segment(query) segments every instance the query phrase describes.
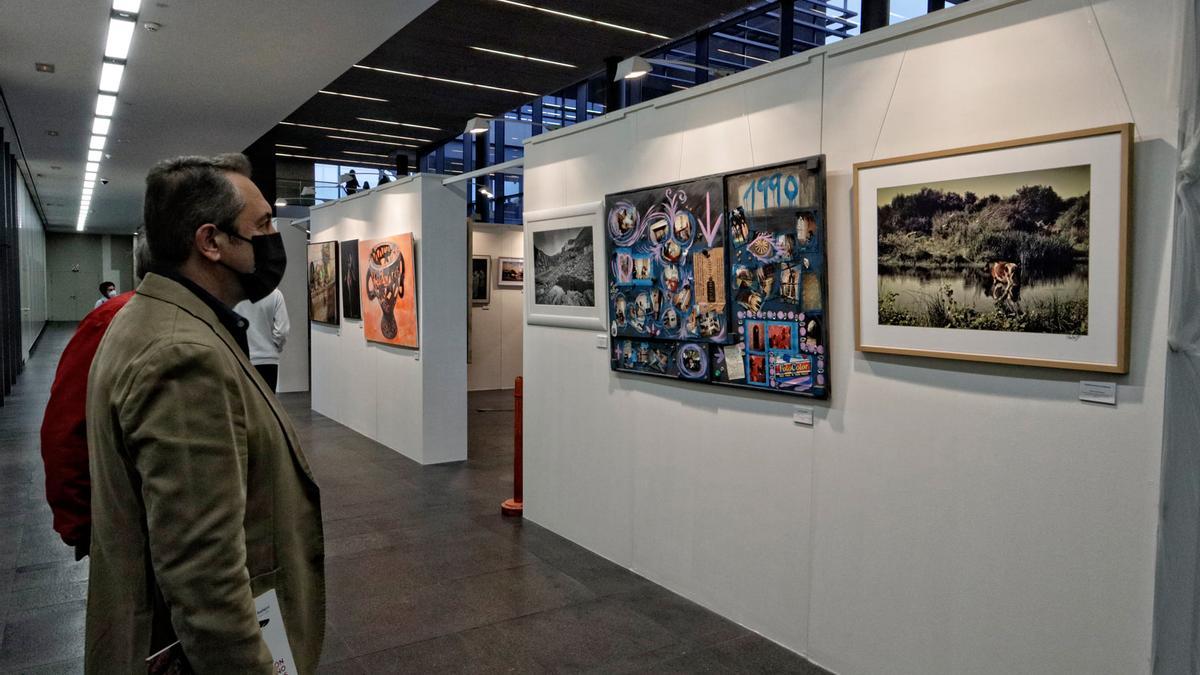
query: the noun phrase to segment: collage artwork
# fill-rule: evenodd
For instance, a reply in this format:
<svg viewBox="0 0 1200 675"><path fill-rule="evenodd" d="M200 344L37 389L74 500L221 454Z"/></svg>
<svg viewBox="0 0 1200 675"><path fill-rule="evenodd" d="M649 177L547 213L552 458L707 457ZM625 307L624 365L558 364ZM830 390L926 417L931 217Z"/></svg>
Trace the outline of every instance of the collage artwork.
<svg viewBox="0 0 1200 675"><path fill-rule="evenodd" d="M605 201L609 286L609 311L612 340L611 366L614 370L759 389L818 398L828 397L825 307L825 263L823 205L823 158L816 157L785 165L611 195Z"/></svg>

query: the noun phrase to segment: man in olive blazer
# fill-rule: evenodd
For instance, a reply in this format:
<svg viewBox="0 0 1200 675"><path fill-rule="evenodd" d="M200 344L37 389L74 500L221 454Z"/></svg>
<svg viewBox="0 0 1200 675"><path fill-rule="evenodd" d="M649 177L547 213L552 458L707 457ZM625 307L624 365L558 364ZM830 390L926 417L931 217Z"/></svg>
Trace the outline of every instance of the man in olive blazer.
<svg viewBox="0 0 1200 675"><path fill-rule="evenodd" d="M255 597L274 588L297 671L312 674L318 665L324 630L323 538L318 489L285 411L246 357L245 321L229 309L241 299L258 294L283 272L269 206L249 179L244 156L181 158L159 164L147 179L145 231L157 271L148 275L105 334L89 375L88 436L93 488L91 558L86 637L86 670L90 673L146 673L146 657L175 642L196 673L273 673L272 659L256 618Z"/></svg>

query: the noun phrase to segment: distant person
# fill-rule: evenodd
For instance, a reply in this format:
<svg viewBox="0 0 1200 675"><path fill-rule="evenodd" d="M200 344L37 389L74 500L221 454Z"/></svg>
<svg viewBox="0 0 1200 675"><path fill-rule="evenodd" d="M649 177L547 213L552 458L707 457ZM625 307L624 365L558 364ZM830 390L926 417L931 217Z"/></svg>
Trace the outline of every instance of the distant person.
<svg viewBox="0 0 1200 675"><path fill-rule="evenodd" d="M379 185L383 185L391 182L391 179L385 171L381 171L378 182Z"/></svg>
<svg viewBox="0 0 1200 675"><path fill-rule="evenodd" d="M117 291L115 283L108 281L104 281L99 284L99 292L101 297L95 302L93 309L97 308L104 304L117 295Z"/></svg>
<svg viewBox="0 0 1200 675"><path fill-rule="evenodd" d="M371 186L369 182L364 180L362 184L362 191L366 191L371 189Z"/></svg>
<svg viewBox="0 0 1200 675"><path fill-rule="evenodd" d="M319 663L325 624L324 546L319 491L288 415L255 372L248 358L247 322L230 309L242 300L261 301L277 287L287 263L281 236L272 223L270 205L251 181L248 159L238 154L213 157L183 157L159 162L147 175L144 202L145 233L155 266L110 326L96 354L89 377L87 405L89 455L92 481L92 529L85 646L85 673L147 672L146 658L165 649L174 672L274 674L272 655L260 629L255 603L273 589L294 660L290 672L313 673Z"/></svg>
<svg viewBox="0 0 1200 675"><path fill-rule="evenodd" d="M257 303L244 300L234 307L234 311L246 319L249 325L247 331L250 361L272 390L277 390L278 372L281 353L290 332L290 323L282 292L277 288Z"/></svg>
<svg viewBox="0 0 1200 675"><path fill-rule="evenodd" d="M53 513L53 526L65 544L74 548L76 561L82 559L89 551L91 524L90 478L85 415L88 373L97 349L113 318L135 293L131 291L113 297L107 302L101 303L82 320L60 358L41 427L41 450L45 468L46 497ZM134 246L134 272L139 282L150 267L149 252L143 237L137 237Z"/></svg>
<svg viewBox="0 0 1200 675"><path fill-rule="evenodd" d="M352 169L348 172L349 176L344 185L345 191L347 195L354 194L359 190L359 183L355 174L355 170Z"/></svg>

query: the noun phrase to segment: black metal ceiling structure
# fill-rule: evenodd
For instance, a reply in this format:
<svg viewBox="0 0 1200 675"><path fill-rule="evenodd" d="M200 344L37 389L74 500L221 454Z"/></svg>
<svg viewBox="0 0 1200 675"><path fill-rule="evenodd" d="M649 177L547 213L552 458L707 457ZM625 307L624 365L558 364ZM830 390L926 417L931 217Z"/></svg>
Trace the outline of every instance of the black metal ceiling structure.
<svg viewBox="0 0 1200 675"><path fill-rule="evenodd" d="M695 0L685 3L651 2L644 0L441 0L322 90L294 112L264 138L282 152L304 158L335 159L341 162L389 164L388 156L400 150L415 159L416 153L462 133L467 120L480 114L500 115L537 96L553 92L604 69L605 58L637 55L748 6L747 0Z"/></svg>

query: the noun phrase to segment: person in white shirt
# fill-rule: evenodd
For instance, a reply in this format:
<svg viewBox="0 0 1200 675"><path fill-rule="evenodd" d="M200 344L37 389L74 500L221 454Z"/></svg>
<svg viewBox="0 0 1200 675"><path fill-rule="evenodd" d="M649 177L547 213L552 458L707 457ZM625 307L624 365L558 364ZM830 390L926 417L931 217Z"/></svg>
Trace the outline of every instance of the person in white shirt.
<svg viewBox="0 0 1200 675"><path fill-rule="evenodd" d="M99 286L99 291L101 296L95 303L94 308L98 307L117 295L116 285L110 281L103 281Z"/></svg>
<svg viewBox="0 0 1200 675"><path fill-rule="evenodd" d="M290 324L283 296L278 287L268 295L257 302L252 303L245 299L234 307L234 311L246 319L248 323L247 334L250 360L272 390L276 390L278 377L278 366L281 353L290 331Z"/></svg>

